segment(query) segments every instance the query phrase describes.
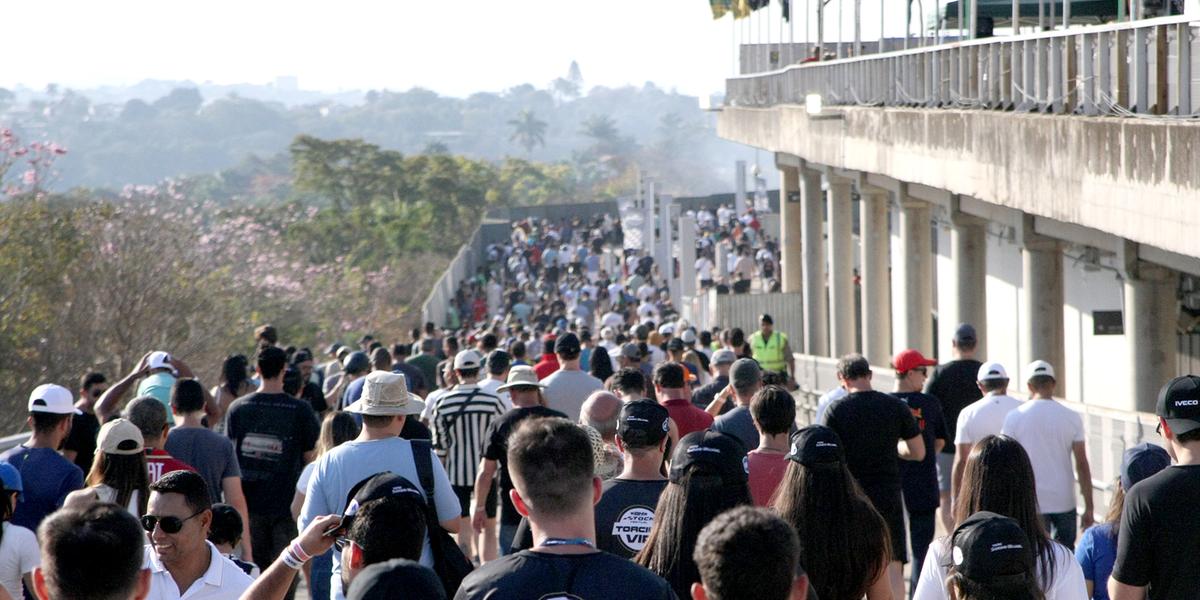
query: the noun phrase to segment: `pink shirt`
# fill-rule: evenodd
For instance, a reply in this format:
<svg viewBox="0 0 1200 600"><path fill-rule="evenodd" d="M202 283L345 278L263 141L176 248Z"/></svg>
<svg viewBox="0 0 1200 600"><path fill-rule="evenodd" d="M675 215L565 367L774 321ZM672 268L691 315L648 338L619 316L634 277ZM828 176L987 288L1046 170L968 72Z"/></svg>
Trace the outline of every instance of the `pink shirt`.
<svg viewBox="0 0 1200 600"><path fill-rule="evenodd" d="M748 481L753 501L756 506L764 507L770 504L771 498L782 479L787 466L787 460L784 454L778 453L765 453L758 450L753 450L748 453Z"/></svg>
<svg viewBox="0 0 1200 600"><path fill-rule="evenodd" d="M680 399L671 399L660 403L667 408L670 417L677 425L680 438L692 432L705 430L713 425L714 418L691 403L690 399L684 398Z"/></svg>

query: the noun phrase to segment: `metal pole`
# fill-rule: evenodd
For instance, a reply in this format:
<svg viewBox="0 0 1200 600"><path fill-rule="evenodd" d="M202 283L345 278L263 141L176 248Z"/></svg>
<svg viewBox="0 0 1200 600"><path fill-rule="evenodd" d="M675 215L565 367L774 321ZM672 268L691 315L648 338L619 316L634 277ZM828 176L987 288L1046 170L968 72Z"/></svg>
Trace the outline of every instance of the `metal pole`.
<svg viewBox="0 0 1200 600"><path fill-rule="evenodd" d="M1012 16L1011 18L1012 22L1011 26L1012 30L1012 35L1015 36L1020 35L1020 27L1019 23L1020 15L1020 0L1012 0Z"/></svg>
<svg viewBox="0 0 1200 600"><path fill-rule="evenodd" d="M909 47L909 41L911 37L912 5L912 0L908 0L906 7L905 24L906 24L903 45L903 49L907 50Z"/></svg>
<svg viewBox="0 0 1200 600"><path fill-rule="evenodd" d="M1063 29L1066 29L1070 27L1071 13L1071 0L1063 0L1063 5L1064 3L1062 18L1063 16Z"/></svg>
<svg viewBox="0 0 1200 600"><path fill-rule="evenodd" d="M788 4L788 9L789 15L788 24L789 36L788 34L789 43L793 44L795 43L794 28L794 24L796 17L794 2L794 0L787 0Z"/></svg>
<svg viewBox="0 0 1200 600"><path fill-rule="evenodd" d="M965 0L958 0L957 5L957 17L958 39L960 42L965 36L963 35L965 14L964 13L964 6Z"/></svg>
<svg viewBox="0 0 1200 600"><path fill-rule="evenodd" d="M862 56L861 22L861 4L862 0L854 0L854 42L853 51L855 56Z"/></svg>
<svg viewBox="0 0 1200 600"><path fill-rule="evenodd" d="M843 50L843 31L844 23L843 0L837 0L837 33L836 56L839 59L844 57Z"/></svg>
<svg viewBox="0 0 1200 600"><path fill-rule="evenodd" d="M978 4L977 0L970 0L968 7L969 14L968 23L969 28L968 35L969 39L976 39L978 28Z"/></svg>
<svg viewBox="0 0 1200 600"><path fill-rule="evenodd" d="M881 53L885 52L885 31L884 26L886 21L885 16L885 12L886 0L881 0L880 5L880 32L877 52Z"/></svg>
<svg viewBox="0 0 1200 600"><path fill-rule="evenodd" d="M824 41L824 8L825 0L816 0L817 6L817 22L816 39L817 61L824 60L824 51L823 47Z"/></svg>

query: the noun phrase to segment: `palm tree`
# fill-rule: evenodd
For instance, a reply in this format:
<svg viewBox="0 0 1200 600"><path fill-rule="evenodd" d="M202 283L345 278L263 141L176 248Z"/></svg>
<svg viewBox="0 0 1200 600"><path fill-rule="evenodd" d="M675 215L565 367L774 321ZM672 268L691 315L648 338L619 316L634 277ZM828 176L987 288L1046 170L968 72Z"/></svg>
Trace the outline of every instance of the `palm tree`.
<svg viewBox="0 0 1200 600"><path fill-rule="evenodd" d="M527 154L531 155L533 149L538 145L545 146L544 139L547 123L538 119L531 110L525 109L520 112L516 119L509 120L508 124L515 130L509 140L517 143L526 149Z"/></svg>

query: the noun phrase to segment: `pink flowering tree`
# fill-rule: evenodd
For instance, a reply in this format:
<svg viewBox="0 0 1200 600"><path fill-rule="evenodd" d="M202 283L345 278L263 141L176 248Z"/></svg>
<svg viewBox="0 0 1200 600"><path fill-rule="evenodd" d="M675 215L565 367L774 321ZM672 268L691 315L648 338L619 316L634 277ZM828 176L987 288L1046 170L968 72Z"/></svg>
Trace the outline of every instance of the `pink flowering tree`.
<svg viewBox="0 0 1200 600"><path fill-rule="evenodd" d="M59 174L53 166L57 158L67 153L66 149L53 142L38 142L24 143L17 134L8 128L0 128L0 198L8 198L27 195L37 198L43 197L46 189Z"/></svg>

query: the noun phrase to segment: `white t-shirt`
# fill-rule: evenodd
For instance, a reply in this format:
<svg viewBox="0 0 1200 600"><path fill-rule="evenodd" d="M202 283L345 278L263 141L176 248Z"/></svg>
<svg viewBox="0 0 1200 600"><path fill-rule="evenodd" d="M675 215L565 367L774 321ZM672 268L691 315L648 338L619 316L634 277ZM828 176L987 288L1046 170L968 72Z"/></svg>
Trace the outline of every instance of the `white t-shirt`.
<svg viewBox="0 0 1200 600"><path fill-rule="evenodd" d="M1008 413L1018 407L1022 402L1010 396L999 394L989 393L979 400L969 405L961 411L957 422L955 444L973 444L990 435L996 435L1000 433Z"/></svg>
<svg viewBox="0 0 1200 600"><path fill-rule="evenodd" d="M615 329L619 329L623 326L625 319L621 314L613 311L609 311L602 316L601 325L607 327L611 327Z"/></svg>
<svg viewBox="0 0 1200 600"><path fill-rule="evenodd" d="M508 391L501 392L497 389L505 383L490 376L481 381L478 385L481 390L499 397L505 406L507 411L513 408L510 395Z"/></svg>
<svg viewBox="0 0 1200 600"><path fill-rule="evenodd" d="M713 270L714 266L711 260L706 257L702 257L696 261L695 266L700 280L713 280Z"/></svg>
<svg viewBox="0 0 1200 600"><path fill-rule="evenodd" d="M647 283L640 286L637 290L637 294L638 299L644 302L647 302L653 298L655 294L655 288Z"/></svg>
<svg viewBox="0 0 1200 600"><path fill-rule="evenodd" d="M638 306L637 313L640 319L651 318L657 320L657 310L654 305L648 302L644 302Z"/></svg>
<svg viewBox="0 0 1200 600"><path fill-rule="evenodd" d="M1054 581L1048 586L1042 585L1046 600L1088 600L1086 585L1082 570L1071 551L1056 542L1052 542L1054 554ZM948 547L945 538L940 538L931 543L923 565L914 595L912 600L950 600L945 587L945 581L948 575L946 563ZM1040 575L1042 565L1038 564L1036 568Z"/></svg>
<svg viewBox="0 0 1200 600"><path fill-rule="evenodd" d="M0 583L12 598L17 599L22 597L23 590L22 577L40 565L40 556L38 543L35 535L31 530L8 522L3 522L3 539L0 543Z"/></svg>
<svg viewBox="0 0 1200 600"><path fill-rule="evenodd" d="M316 464L316 460L307 464L303 469L297 482L296 491L302 494L306 494L307 492L308 484L311 479Z"/></svg>
<svg viewBox="0 0 1200 600"><path fill-rule="evenodd" d="M1007 414L1001 432L1014 437L1025 449L1033 466L1039 506L1042 513L1061 513L1075 510L1073 443L1085 441L1083 422L1079 414L1054 400L1029 400Z"/></svg>

